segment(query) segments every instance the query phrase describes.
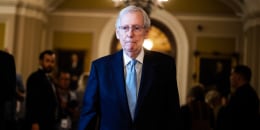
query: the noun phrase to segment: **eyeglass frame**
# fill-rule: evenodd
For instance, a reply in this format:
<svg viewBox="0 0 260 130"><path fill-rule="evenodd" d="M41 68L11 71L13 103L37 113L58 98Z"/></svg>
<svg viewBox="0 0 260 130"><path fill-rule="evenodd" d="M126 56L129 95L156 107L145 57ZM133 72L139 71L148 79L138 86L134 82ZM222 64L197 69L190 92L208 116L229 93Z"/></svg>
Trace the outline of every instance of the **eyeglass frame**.
<svg viewBox="0 0 260 130"><path fill-rule="evenodd" d="M143 29L145 29L147 28L143 25L136 25L128 26L130 25L127 25L123 26L118 26L118 29L124 33L126 33L130 31L130 28L132 32L133 31L135 33L141 33Z"/></svg>

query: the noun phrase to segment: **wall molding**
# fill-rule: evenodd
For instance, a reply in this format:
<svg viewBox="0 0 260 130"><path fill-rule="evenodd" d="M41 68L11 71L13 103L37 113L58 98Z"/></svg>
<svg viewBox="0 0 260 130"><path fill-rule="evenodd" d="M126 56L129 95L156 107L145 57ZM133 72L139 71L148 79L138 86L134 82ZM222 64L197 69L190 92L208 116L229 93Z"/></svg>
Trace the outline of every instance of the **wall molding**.
<svg viewBox="0 0 260 130"><path fill-rule="evenodd" d="M256 17L258 18L247 19L244 23L243 30L245 31L249 29L250 28L260 26L260 17Z"/></svg>
<svg viewBox="0 0 260 130"><path fill-rule="evenodd" d="M44 2L36 4L38 3L21 2L13 0L8 1L4 1L4 2L0 0L0 14L17 15L31 18L40 20L44 22L47 22L47 13L44 5L43 4L43 3Z"/></svg>

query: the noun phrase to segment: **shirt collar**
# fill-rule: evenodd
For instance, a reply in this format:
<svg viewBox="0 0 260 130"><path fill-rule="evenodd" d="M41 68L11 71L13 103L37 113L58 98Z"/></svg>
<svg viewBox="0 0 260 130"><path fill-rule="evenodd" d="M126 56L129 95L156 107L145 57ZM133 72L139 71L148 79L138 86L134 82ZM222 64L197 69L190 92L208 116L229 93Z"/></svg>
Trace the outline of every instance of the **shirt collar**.
<svg viewBox="0 0 260 130"><path fill-rule="evenodd" d="M141 51L136 58L136 59L139 63L143 64L144 53L144 49L142 47ZM132 59L128 56L126 55L124 51L123 50L124 54L123 52L124 65L126 66Z"/></svg>

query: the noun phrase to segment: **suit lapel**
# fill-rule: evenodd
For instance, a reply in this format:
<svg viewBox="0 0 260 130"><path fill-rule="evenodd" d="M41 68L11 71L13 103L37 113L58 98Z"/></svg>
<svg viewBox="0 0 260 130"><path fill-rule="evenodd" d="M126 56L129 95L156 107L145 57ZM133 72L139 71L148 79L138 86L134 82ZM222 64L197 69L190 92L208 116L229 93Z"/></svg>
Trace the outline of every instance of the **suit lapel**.
<svg viewBox="0 0 260 130"><path fill-rule="evenodd" d="M119 97L123 107L124 107L125 112L129 113L129 118L131 118L127 100L126 90L124 74L124 68L123 55L123 51L120 51L114 55L114 57L110 60L113 60L110 65L109 68L111 68L111 81L115 81L113 82L113 86L117 87L119 91L118 92ZM136 108L135 115L138 115L139 110L141 105L151 86L152 86L153 76L155 74L154 69L156 65L152 60L152 57L150 52L149 51L145 51L144 59L143 63L141 80L140 85L140 87L138 95L137 104Z"/></svg>
<svg viewBox="0 0 260 130"><path fill-rule="evenodd" d="M118 91L119 90L117 94L118 94L120 101L120 102L124 108L125 112L128 112L130 117L130 111L129 113L127 98L125 85L124 70L123 53L123 51L119 51L119 52L115 54L113 58L110 60L113 60L110 65L112 77L111 75L111 80L113 84L111 85L117 87Z"/></svg>
<svg viewBox="0 0 260 130"><path fill-rule="evenodd" d="M147 94L150 89L150 88L152 85L153 78L155 67L154 67L155 65L151 58L152 58L151 53L149 51L145 51L144 60L143 62L142 73L140 85L140 89L139 90L137 104L136 108L135 115L138 115L139 110L142 103L144 99L144 98Z"/></svg>

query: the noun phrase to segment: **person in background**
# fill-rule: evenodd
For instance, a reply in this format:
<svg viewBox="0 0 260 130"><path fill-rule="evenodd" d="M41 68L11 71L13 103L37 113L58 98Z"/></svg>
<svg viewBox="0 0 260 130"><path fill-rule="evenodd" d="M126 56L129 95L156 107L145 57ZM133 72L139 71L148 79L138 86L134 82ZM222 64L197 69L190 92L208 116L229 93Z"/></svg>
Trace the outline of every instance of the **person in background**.
<svg viewBox="0 0 260 130"><path fill-rule="evenodd" d="M91 69L83 101L83 105L81 112L78 130L93 130L96 128L100 130L177 130L179 126L179 113L180 109L178 89L177 85L175 59L170 56L157 52L147 50L143 48L143 43L148 34L150 26L150 18L142 8L134 6L127 6L126 8L122 9L116 22L116 37L121 42L122 50L110 55L98 59L92 62Z"/></svg>
<svg viewBox="0 0 260 130"><path fill-rule="evenodd" d="M82 108L83 98L86 87L87 81L88 81L89 73L85 72L83 72L80 77L79 79L78 86L79 84L77 91L76 91L78 96L79 102L79 108Z"/></svg>
<svg viewBox="0 0 260 130"><path fill-rule="evenodd" d="M22 78L21 74L16 74L16 112L17 130L21 130L24 126L24 116L25 110L24 112L25 106L24 102L25 98L25 92L26 92Z"/></svg>
<svg viewBox="0 0 260 130"><path fill-rule="evenodd" d="M13 55L10 54L4 51L0 51L0 62L1 60L0 67L0 72L1 76L0 77L0 81L2 85L0 97L0 130L10 130L15 129L16 123L15 125L16 109L16 72L15 63Z"/></svg>
<svg viewBox="0 0 260 130"><path fill-rule="evenodd" d="M27 127L26 130L55 130L58 108L58 104L57 100L56 89L50 74L54 69L55 65L55 53L51 50L46 50L42 52L41 52L39 56L39 65L40 65L39 69L34 72L28 77L26 87L27 85L26 100L26 111L25 115L26 123Z"/></svg>
<svg viewBox="0 0 260 130"><path fill-rule="evenodd" d="M222 97L219 91L215 89L211 89L207 91L205 95L205 102L212 108L214 115L214 126L216 126L216 122L218 114L219 111L221 107L225 105L225 102L223 102L223 98L225 97Z"/></svg>
<svg viewBox="0 0 260 130"><path fill-rule="evenodd" d="M198 85L197 85L189 89L187 98L187 102L185 105L181 106L181 130L213 130L214 126L214 115L213 110L205 101L205 90L204 86Z"/></svg>
<svg viewBox="0 0 260 130"><path fill-rule="evenodd" d="M24 117L24 104L25 92L25 88L23 83L21 74L18 74L16 71L16 88L15 101L16 103L15 108L16 106L15 111L15 123L16 121L15 125L14 125L16 130L18 130L22 129L23 125ZM11 56L12 54L8 48L4 48L4 50L2 50L10 54ZM10 109L7 107L9 110L13 110L11 109ZM13 104L12 106L14 106Z"/></svg>
<svg viewBox="0 0 260 130"><path fill-rule="evenodd" d="M250 84L251 77L252 73L250 68L248 66L242 65L236 65L232 70L230 77L230 81L232 90L233 90L230 98L225 107L221 108L218 115L217 124L217 130L259 130L260 128L259 121L260 123L259 108L259 98L256 92Z"/></svg>
<svg viewBox="0 0 260 130"><path fill-rule="evenodd" d="M79 115L79 102L77 96L77 94L73 91L70 90L70 85L71 79L70 74L68 71L62 70L58 72L57 79L57 93L59 104L58 126L58 130L76 130L77 128Z"/></svg>

